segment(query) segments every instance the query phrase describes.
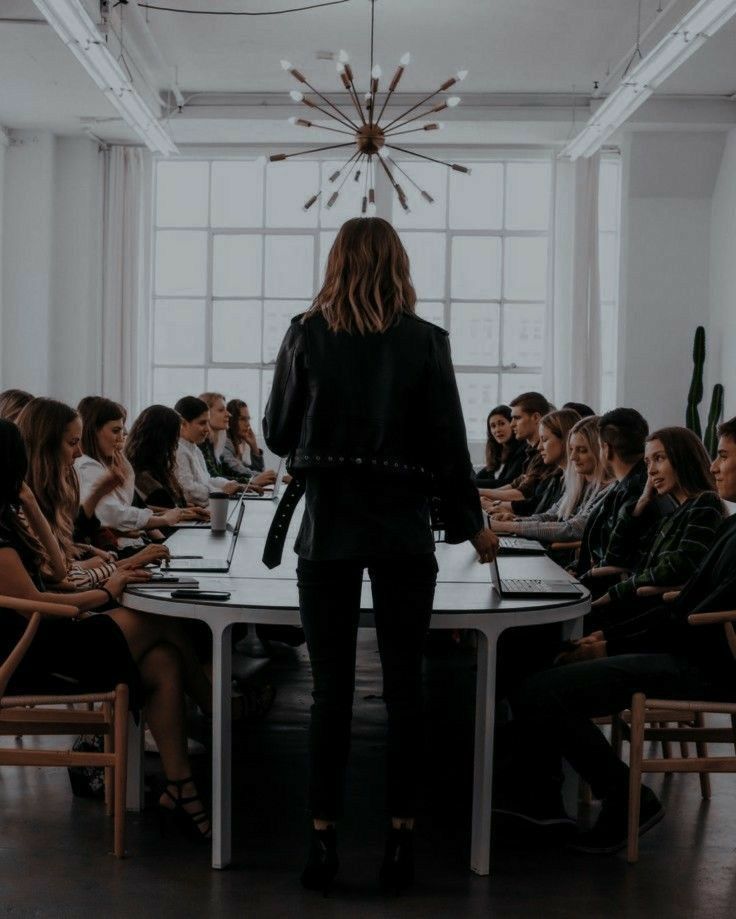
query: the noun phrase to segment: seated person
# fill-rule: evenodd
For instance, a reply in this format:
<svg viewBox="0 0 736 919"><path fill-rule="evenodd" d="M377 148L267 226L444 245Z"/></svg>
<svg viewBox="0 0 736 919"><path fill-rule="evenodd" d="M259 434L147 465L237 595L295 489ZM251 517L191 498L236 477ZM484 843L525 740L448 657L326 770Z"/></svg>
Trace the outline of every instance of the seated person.
<svg viewBox="0 0 736 919"><path fill-rule="evenodd" d="M153 405L143 410L134 423L125 444L124 452L134 471L135 498L139 505L160 508L187 508L190 516L199 519L209 519L209 514L206 509L195 506L188 507L184 493L175 473L177 452L181 428L181 419L175 410L163 405Z"/></svg>
<svg viewBox="0 0 736 919"><path fill-rule="evenodd" d="M581 418L587 418L595 415L595 413L591 407L584 403L574 402L566 402L562 407L562 409L571 409L577 412Z"/></svg>
<svg viewBox="0 0 736 919"><path fill-rule="evenodd" d="M193 396L185 396L176 402L175 409L181 419L180 434L176 457L175 475L184 493L187 503L202 507L207 507L210 492L220 492L231 495L243 490L245 485L221 475L212 476L208 470L204 456L199 446L207 439L209 432L209 409L205 401Z"/></svg>
<svg viewBox="0 0 736 919"><path fill-rule="evenodd" d="M125 410L117 403L102 397L96 397L85 400L81 434L82 455L75 460L74 467L79 480L80 499L83 503L95 487L110 471L116 472L121 483L97 503L96 513L101 525L122 533L150 530L174 525L188 516L183 509L177 507L164 510L159 514L148 508L137 507L134 502L135 490L135 475L132 467L123 453L125 430Z"/></svg>
<svg viewBox="0 0 736 919"><path fill-rule="evenodd" d="M579 540L584 532L587 521L597 503L601 501L611 483L606 465L601 462L597 416L590 416L577 421L569 433L568 456L564 492L558 501L546 512L515 520L491 520L491 527L496 533L516 535L548 542Z"/></svg>
<svg viewBox="0 0 736 919"><path fill-rule="evenodd" d="M538 452L539 434L539 421L550 412L550 405L544 396L536 392L527 392L517 397L510 403L512 411L511 423L515 438L524 445L525 457L521 474L511 482L497 488L479 488L481 497L494 501L509 502L513 500L523 500L532 495L538 483L544 464Z"/></svg>
<svg viewBox="0 0 736 919"><path fill-rule="evenodd" d="M251 425L251 417L249 407L242 399L232 399L227 403L228 425L222 453L222 463L226 470L239 474L252 476L256 473L263 472L265 467L263 450L259 447L255 433Z"/></svg>
<svg viewBox="0 0 736 919"><path fill-rule="evenodd" d="M9 389L0 393L0 418L15 423L19 414L22 410L33 398L31 394L25 391L17 389Z"/></svg>
<svg viewBox="0 0 736 919"><path fill-rule="evenodd" d="M542 417L539 424L538 454L542 462L542 466L533 489L524 499L501 503L497 505L485 498L481 498L481 504L492 516L507 519L545 512L558 501L562 494L564 486L564 476L567 463L567 442L570 431L579 418L578 414L571 410L555 410Z"/></svg>
<svg viewBox="0 0 736 919"><path fill-rule="evenodd" d="M105 587L72 594L46 592L41 573L45 559L60 563L58 542L25 481L27 460L20 432L12 423L0 419L0 581L4 595L24 600L56 602L76 607L77 616L45 616L9 687L10 693L46 690L51 678L58 674L76 681L80 690L109 690L122 681L130 686L132 707L143 706L145 719L157 742L167 783L159 802L161 807L183 819L195 836L210 837L209 820L199 798L188 759L183 690L211 712L211 686L175 620L136 613L119 606L119 599L128 584L148 580L149 574L136 570L115 572ZM27 615L0 609L0 658L4 659L17 642L26 625ZM86 618L85 611L108 607L106 614Z"/></svg>
<svg viewBox="0 0 736 919"><path fill-rule="evenodd" d="M627 834L628 770L591 719L629 708L633 692L643 692L651 698L694 699L736 699L736 665L722 625L689 626L688 614L736 608L736 515L721 524L716 539L679 597L619 626L582 640L568 659L573 662L534 675L510 698L514 717L508 775L497 774L495 809L540 827L572 822L564 811L560 795L562 757L580 774L604 804L594 828L578 837L573 848L592 853L610 853L625 847ZM720 426L717 456L711 467L721 499L736 502L736 417ZM663 810L652 790L642 785L640 834L663 817Z"/></svg>
<svg viewBox="0 0 736 919"><path fill-rule="evenodd" d="M622 613L634 614L635 608L652 605L652 596L665 590L682 586L693 574L715 539L715 534L725 515L724 504L714 491L715 483L709 468L710 461L701 440L692 432L680 426L661 429L649 435L646 442L645 459L648 475L644 491L633 509L620 519L627 540L637 544L638 556L629 576L609 587L608 591L593 602L594 611L590 625L593 629L621 618ZM647 521L647 513L656 496L672 497L677 505L674 512L652 524Z"/></svg>
<svg viewBox="0 0 736 919"><path fill-rule="evenodd" d="M525 454L521 440L516 439L511 423L511 410L509 406L501 405L491 410L487 418L487 439L485 451L485 466L475 474L477 486L485 488L498 488L509 483L521 475Z"/></svg>
<svg viewBox="0 0 736 919"><path fill-rule="evenodd" d="M578 560L572 569L597 598L619 577L613 573L617 569L628 569L632 563L632 548L624 537L626 525L618 520L626 521L642 493L647 477L643 458L646 438L649 432L647 423L637 410L629 408L617 408L598 418L598 429L601 447L601 463L611 469L615 482L592 511L583 533Z"/></svg>
<svg viewBox="0 0 736 919"><path fill-rule="evenodd" d="M208 392L200 395L200 399L207 404L209 411L208 436L198 445L204 457L207 469L211 477L230 477L241 483L248 484L255 490L261 491L264 485L271 485L275 480L275 474L273 470L262 471L255 475L251 469L241 465L243 471L236 471L226 462L224 453L228 435L229 425L231 419L223 394Z"/></svg>

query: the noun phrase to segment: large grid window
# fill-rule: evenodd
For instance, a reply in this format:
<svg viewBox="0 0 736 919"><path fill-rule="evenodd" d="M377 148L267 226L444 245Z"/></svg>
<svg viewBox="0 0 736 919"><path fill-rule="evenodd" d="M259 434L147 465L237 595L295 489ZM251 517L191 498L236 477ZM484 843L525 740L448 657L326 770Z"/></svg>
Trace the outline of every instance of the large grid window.
<svg viewBox="0 0 736 919"><path fill-rule="evenodd" d="M171 405L182 395L211 389L248 401L255 417L261 418L270 389L277 350L291 317L307 308L318 287L328 253L340 224L358 213L363 183L347 180L332 210L323 201L304 212L302 202L342 164L315 160L268 164L260 157L232 159L196 159L156 164L152 313L153 337L152 400ZM382 176L377 187L378 213L394 223L408 251L419 300L418 314L448 329L470 440L484 440L487 410L524 390L541 388L545 318L548 304L553 160L548 156L503 158L464 160L473 172L467 176L430 164L398 161L415 182L433 196L435 204L428 205L408 179L402 181L412 212L405 214Z"/></svg>
<svg viewBox="0 0 736 919"><path fill-rule="evenodd" d="M599 263L601 319L601 413L616 407L617 402L618 331L619 317L619 276L621 185L621 162L618 156L602 158L600 165L599 192Z"/></svg>

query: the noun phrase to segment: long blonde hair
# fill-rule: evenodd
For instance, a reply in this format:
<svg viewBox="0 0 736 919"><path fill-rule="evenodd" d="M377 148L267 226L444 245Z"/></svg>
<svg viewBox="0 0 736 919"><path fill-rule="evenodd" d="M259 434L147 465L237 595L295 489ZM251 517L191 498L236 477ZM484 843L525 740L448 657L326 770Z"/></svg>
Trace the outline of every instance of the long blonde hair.
<svg viewBox="0 0 736 919"><path fill-rule="evenodd" d="M572 463L568 463L565 475L565 488L559 510L560 518L566 519L577 513L585 512L598 498L602 489L608 485L611 479L608 467L600 460L600 440L597 416L588 416L578 421L571 429L568 435L568 456L570 440L574 434L582 436L595 461L594 470L588 481L576 471Z"/></svg>
<svg viewBox="0 0 736 919"><path fill-rule="evenodd" d="M345 222L340 229L328 256L324 284L303 319L321 312L332 331L354 333L384 332L396 322L403 313L413 313L415 309L416 293L410 277L409 258L396 231L386 220L376 217L366 218L354 218Z"/></svg>

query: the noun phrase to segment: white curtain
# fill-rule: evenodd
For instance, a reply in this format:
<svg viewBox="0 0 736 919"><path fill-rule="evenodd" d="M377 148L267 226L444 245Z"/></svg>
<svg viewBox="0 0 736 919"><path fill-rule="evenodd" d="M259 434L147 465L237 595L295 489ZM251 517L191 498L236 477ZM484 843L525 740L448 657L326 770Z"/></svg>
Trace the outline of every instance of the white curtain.
<svg viewBox="0 0 736 919"><path fill-rule="evenodd" d="M149 333L147 315L149 264L148 256L151 160L148 151L133 147L112 146L106 153L105 192L103 235L102 392L106 396L121 402L133 416L143 407L147 398L150 361Z"/></svg>
<svg viewBox="0 0 736 919"><path fill-rule="evenodd" d="M555 226L556 253L555 262L555 287L551 352L554 356L554 400L560 405L569 400L586 402L596 410L600 408L602 367L598 227L599 173L600 156L596 155L588 159L558 163L557 176Z"/></svg>

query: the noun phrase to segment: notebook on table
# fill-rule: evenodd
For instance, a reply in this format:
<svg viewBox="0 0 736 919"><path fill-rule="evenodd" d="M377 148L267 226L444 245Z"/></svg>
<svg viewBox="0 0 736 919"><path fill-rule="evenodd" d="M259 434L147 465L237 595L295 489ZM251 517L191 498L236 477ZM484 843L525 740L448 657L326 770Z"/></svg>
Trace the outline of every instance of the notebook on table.
<svg viewBox="0 0 736 919"><path fill-rule="evenodd" d="M245 506L243 502L239 502L237 519L233 527L229 522L226 527L231 531L230 543L227 556L223 558L204 558L196 559L192 558L170 559L162 569L162 573L182 571L224 573L229 572L244 514Z"/></svg>
<svg viewBox="0 0 736 919"><path fill-rule="evenodd" d="M552 599L573 599L581 596L581 589L574 581L532 578L501 578L497 562L495 558L491 566L491 579L493 585L503 599L547 598Z"/></svg>

